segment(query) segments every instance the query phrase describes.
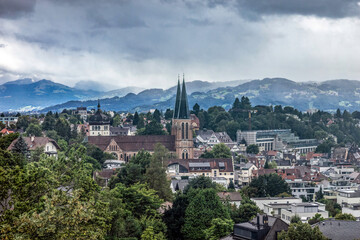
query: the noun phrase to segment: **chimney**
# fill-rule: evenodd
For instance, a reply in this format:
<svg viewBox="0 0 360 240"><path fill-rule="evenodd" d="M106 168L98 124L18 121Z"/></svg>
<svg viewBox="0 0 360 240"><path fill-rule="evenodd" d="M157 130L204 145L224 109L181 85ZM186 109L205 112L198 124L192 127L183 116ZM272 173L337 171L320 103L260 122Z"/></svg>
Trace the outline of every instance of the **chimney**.
<svg viewBox="0 0 360 240"><path fill-rule="evenodd" d="M264 227L268 227L268 216L265 214L263 217L263 223Z"/></svg>
<svg viewBox="0 0 360 240"><path fill-rule="evenodd" d="M31 142L34 142L34 135L31 135L30 138Z"/></svg>

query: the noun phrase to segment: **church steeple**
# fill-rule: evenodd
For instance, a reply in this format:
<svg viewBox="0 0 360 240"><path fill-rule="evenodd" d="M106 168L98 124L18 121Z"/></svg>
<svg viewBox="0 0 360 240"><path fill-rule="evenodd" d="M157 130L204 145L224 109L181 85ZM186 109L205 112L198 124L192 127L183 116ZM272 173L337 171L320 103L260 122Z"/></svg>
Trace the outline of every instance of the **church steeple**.
<svg viewBox="0 0 360 240"><path fill-rule="evenodd" d="M187 96L185 82L185 78L183 74L183 82L182 86L181 97L179 107L178 119L189 119L190 116L189 111L188 101Z"/></svg>
<svg viewBox="0 0 360 240"><path fill-rule="evenodd" d="M98 103L97 108L99 112L100 110L100 100L98 98Z"/></svg>
<svg viewBox="0 0 360 240"><path fill-rule="evenodd" d="M174 111L173 118L177 118L178 117L180 102L181 95L180 84L180 77L178 74L178 81L177 92L176 96L175 107Z"/></svg>

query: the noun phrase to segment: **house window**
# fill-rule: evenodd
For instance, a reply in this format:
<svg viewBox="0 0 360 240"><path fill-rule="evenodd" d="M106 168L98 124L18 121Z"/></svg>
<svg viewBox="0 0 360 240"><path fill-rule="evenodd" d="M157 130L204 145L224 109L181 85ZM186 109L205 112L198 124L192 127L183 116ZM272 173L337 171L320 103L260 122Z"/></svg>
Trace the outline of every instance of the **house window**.
<svg viewBox="0 0 360 240"><path fill-rule="evenodd" d="M186 159L188 159L188 153L186 153Z"/></svg>
<svg viewBox="0 0 360 240"><path fill-rule="evenodd" d="M186 123L186 139L188 139L188 123Z"/></svg>

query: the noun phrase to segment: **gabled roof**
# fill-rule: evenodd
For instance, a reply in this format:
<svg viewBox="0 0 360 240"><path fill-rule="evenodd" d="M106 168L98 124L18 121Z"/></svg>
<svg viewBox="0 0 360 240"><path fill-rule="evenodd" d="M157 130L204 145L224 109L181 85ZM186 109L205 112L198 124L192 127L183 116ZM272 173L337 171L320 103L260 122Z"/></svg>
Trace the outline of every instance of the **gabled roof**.
<svg viewBox="0 0 360 240"><path fill-rule="evenodd" d="M241 201L242 199L241 194L238 192L218 192L217 194L220 198L221 200L226 201L226 200L233 201Z"/></svg>
<svg viewBox="0 0 360 240"><path fill-rule="evenodd" d="M51 142L59 151L60 147L55 140L52 139L47 137L33 137L33 141L31 141L31 137L23 137L24 140L29 148L29 150L34 150L39 147L45 147L46 144L50 142ZM8 148L8 150L12 150L16 142L17 142L19 138L17 138L12 142Z"/></svg>

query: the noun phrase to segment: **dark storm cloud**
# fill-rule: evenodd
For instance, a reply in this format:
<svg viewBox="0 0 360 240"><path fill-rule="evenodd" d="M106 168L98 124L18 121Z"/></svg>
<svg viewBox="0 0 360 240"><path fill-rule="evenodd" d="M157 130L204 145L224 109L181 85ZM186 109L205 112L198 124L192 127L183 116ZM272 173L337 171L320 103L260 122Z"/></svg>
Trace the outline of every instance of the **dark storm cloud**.
<svg viewBox="0 0 360 240"><path fill-rule="evenodd" d="M15 19L27 14L33 12L36 2L36 0L0 0L0 18L4 18Z"/></svg>
<svg viewBox="0 0 360 240"><path fill-rule="evenodd" d="M358 0L237 0L236 5L241 15L252 18L256 18L263 15L298 15L313 16L331 18L340 18L349 17L360 16Z"/></svg>

